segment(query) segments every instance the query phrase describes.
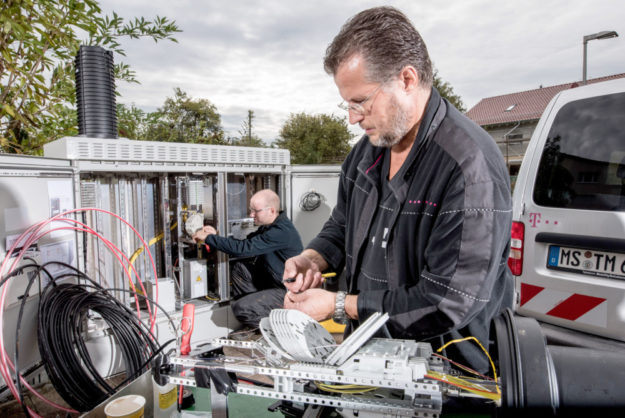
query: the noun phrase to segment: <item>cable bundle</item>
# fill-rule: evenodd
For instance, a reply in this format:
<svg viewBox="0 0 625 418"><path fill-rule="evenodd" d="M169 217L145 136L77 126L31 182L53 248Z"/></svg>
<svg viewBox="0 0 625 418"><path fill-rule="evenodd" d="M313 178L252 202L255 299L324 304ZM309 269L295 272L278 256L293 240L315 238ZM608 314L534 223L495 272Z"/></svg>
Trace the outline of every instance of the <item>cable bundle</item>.
<svg viewBox="0 0 625 418"><path fill-rule="evenodd" d="M38 413L24 403L22 388L26 388L42 401L66 413L77 413L78 411L50 401L37 392L24 378L19 369L19 332L24 309L24 303L35 278L44 271L51 282L45 290L46 302L39 316L43 323L38 332L41 355L54 386L67 402L80 410L86 410L91 408L146 369L150 360L175 339L171 340L159 347L153 334L155 328L158 296L158 284L155 290L155 301L144 297L145 291L142 281L129 258L110 241L85 224L72 217L82 212L96 212L109 215L117 219L131 230L142 244L152 268L153 277L157 277L156 267L148 245L135 228L122 218L109 211L96 208L82 208L68 211L33 225L21 234L13 243L0 263L0 374L6 383L7 387L22 406L27 416L40 417ZM18 268L20 261L27 258L26 253L41 237L58 230L71 230L96 236L119 262L127 278L131 289L104 289L73 266L63 265L74 272L53 278L44 266L33 263ZM98 312L109 325L125 360L127 369L127 379L115 388L111 388L95 370L81 336L84 320L89 311ZM5 347L4 333L5 329L4 316L5 302L12 279L25 268L35 268L22 301L16 329L16 339L14 361L10 359ZM133 312L118 302L108 291L124 291L136 296L137 312ZM140 321L139 297L148 300L149 329ZM92 283L80 285L59 285L55 281L69 277L77 277ZM137 293L132 276L139 282L143 295ZM70 305L74 315L69 315ZM40 303L44 303L42 294Z"/></svg>
<svg viewBox="0 0 625 418"><path fill-rule="evenodd" d="M310 191L301 196L299 204L300 208L304 211L313 211L318 208L322 204L325 199L322 195L314 191Z"/></svg>
<svg viewBox="0 0 625 418"><path fill-rule="evenodd" d="M98 373L90 357L83 338L85 319L91 312L99 314L108 325L123 357L126 368L127 380L132 380L148 369L147 364L159 347L145 324L137 318L136 314L120 303L104 289L88 285L66 284L55 285L52 283L45 288L40 301L38 334L40 354L51 382L62 397L75 409L82 411L91 409L115 392L115 388L110 386Z"/></svg>

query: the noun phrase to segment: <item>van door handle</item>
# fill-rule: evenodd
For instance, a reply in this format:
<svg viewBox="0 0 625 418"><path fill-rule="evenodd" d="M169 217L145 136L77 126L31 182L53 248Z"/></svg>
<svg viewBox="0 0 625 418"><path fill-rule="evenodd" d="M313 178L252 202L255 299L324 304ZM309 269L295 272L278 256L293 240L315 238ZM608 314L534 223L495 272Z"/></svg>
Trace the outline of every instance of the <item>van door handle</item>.
<svg viewBox="0 0 625 418"><path fill-rule="evenodd" d="M551 244L555 244L563 246L584 249L612 252L618 252L625 253L625 240L621 239L600 237L579 235L544 232L541 232L536 235L535 240L537 242Z"/></svg>

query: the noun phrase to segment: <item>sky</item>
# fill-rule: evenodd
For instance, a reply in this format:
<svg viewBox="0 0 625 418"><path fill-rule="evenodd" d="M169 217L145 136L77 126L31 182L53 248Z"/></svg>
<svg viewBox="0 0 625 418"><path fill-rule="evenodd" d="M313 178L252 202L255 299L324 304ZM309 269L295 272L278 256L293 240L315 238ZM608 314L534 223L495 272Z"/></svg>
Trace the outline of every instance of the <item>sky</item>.
<svg viewBox="0 0 625 418"><path fill-rule="evenodd" d="M278 138L280 129L290 115L297 113L347 115L336 106L341 100L332 78L324 72L322 62L326 48L348 18L366 8L383 5L394 5L409 17L427 45L431 59L441 78L450 84L469 110L483 98L582 80L583 36L611 29L619 33L617 38L589 41L587 77L592 78L625 72L625 0L526 0L522 2L486 0L406 1L330 0L289 1L285 0L99 0L104 13L116 12L124 18L165 16L176 21L182 32L175 35L179 43L145 39L121 41L127 56L115 56L115 62L127 63L135 72L140 84L117 83L118 103L136 106L146 111L155 111L179 87L194 99L206 99L216 106L227 135L238 136L249 109L254 111L253 132L269 144ZM357 125L350 128L354 136L363 134Z"/></svg>

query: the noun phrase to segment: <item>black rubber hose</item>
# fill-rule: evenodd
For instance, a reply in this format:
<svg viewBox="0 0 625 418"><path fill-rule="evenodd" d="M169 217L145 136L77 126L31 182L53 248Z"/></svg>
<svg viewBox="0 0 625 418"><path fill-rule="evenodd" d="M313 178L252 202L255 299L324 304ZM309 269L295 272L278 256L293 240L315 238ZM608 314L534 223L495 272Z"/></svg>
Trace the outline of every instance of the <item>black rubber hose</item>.
<svg viewBox="0 0 625 418"><path fill-rule="evenodd" d="M156 338L145 323L137 318L136 313L118 301L110 292L119 290L131 293L126 289L104 289L85 275L77 271L76 273L55 278L43 291L40 300L38 333L40 353L51 381L61 396L75 409L82 411L91 409L116 391L117 387L111 387L98 372L90 357L83 338L85 319L90 312L96 312L109 325L112 335L118 346L126 367L126 382L135 378L147 369L152 358L164 348L158 345ZM60 278L75 276L87 280L91 284L56 283ZM135 294L136 297L142 297L157 306L150 298ZM56 263L74 270L73 266L62 263ZM173 322L166 312L162 310L166 315L173 327Z"/></svg>

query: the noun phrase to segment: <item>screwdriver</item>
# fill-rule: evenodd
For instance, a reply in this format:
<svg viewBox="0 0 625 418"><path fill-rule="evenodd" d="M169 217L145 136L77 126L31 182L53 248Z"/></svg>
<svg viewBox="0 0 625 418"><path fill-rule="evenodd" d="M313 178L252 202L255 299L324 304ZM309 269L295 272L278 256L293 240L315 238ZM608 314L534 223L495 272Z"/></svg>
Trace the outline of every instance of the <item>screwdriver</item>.
<svg viewBox="0 0 625 418"><path fill-rule="evenodd" d="M326 278L335 277L336 275L336 273L335 272L331 272L327 273L321 274L322 278ZM288 278L284 280L283 279L283 283L292 283L296 281L296 278L292 277L294 278Z"/></svg>

